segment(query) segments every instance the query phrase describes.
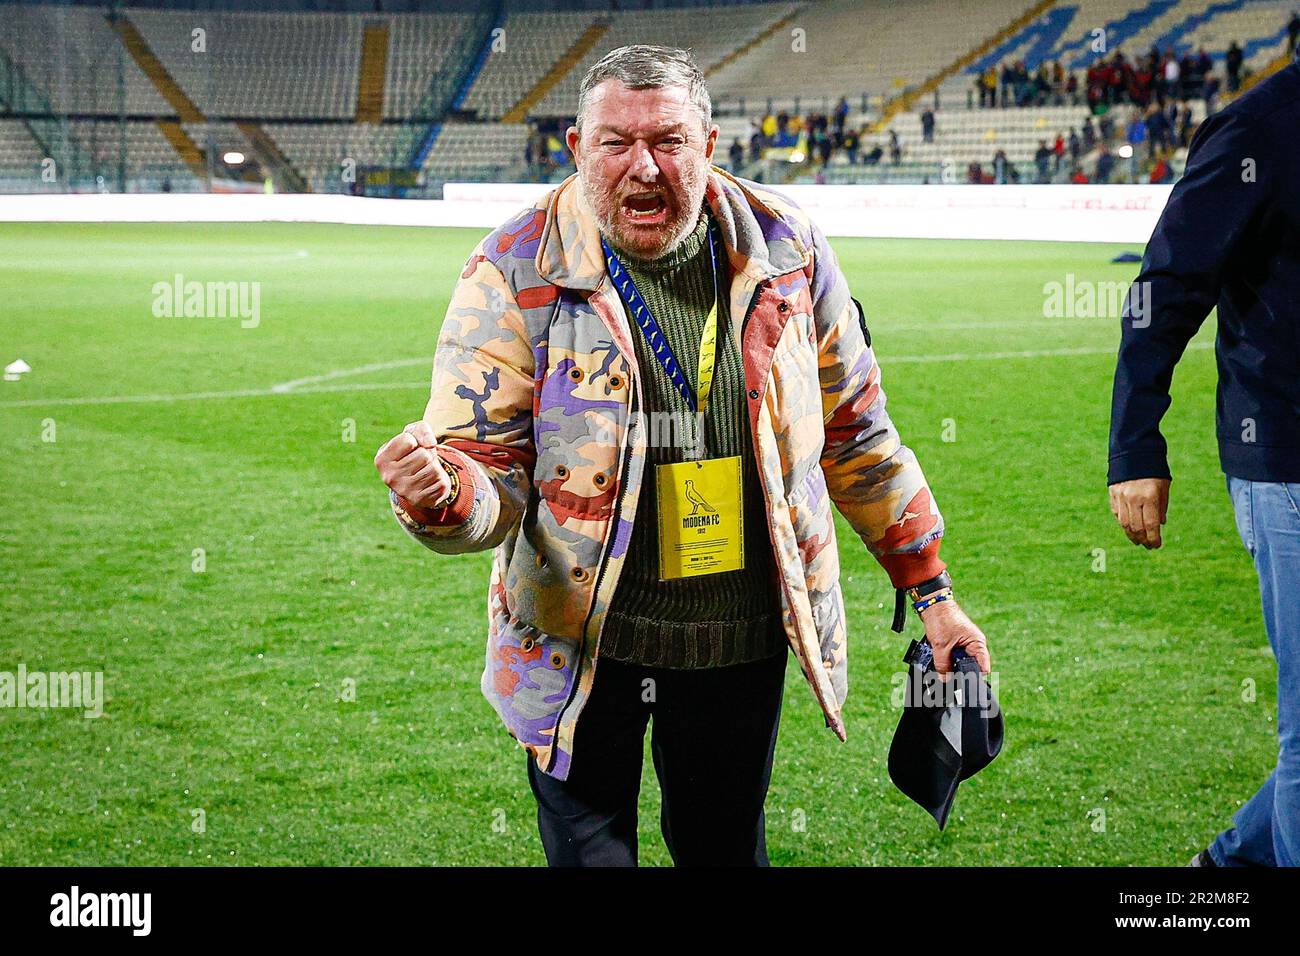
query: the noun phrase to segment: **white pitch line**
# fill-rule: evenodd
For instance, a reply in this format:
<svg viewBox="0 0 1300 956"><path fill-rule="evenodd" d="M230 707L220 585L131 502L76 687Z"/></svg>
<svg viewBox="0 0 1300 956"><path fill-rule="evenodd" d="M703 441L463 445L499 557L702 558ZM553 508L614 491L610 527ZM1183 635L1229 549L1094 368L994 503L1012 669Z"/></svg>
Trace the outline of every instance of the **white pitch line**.
<svg viewBox="0 0 1300 956"><path fill-rule="evenodd" d="M281 385L268 388L201 392L166 395L141 395L31 399L0 401L0 408L63 406L81 406L175 402L380 390L429 389L429 381L405 383L363 383L317 384L287 389ZM1104 348L1071 348L1006 352L884 356L882 364L886 370L895 364L912 363L951 362L1114 354L1117 348L1112 346ZM370 367L375 369L427 363L431 360L421 359ZM1188 351L1214 348L1212 341L1188 345ZM300 382L316 382L340 376L334 372ZM350 375L360 370L344 370Z"/></svg>
<svg viewBox="0 0 1300 956"><path fill-rule="evenodd" d="M381 363L376 363L345 369L334 370L323 374L305 377L273 385L270 390L275 393L292 391L302 386L373 372L420 365L432 367L432 356L423 358L411 358Z"/></svg>
<svg viewBox="0 0 1300 956"><path fill-rule="evenodd" d="M142 395L57 398L8 401L0 401L0 408L102 405L145 403L163 403L238 398L247 398L357 391L416 389L429 390L429 381L410 383L350 383L310 386L287 392L270 388L186 393L166 395Z"/></svg>

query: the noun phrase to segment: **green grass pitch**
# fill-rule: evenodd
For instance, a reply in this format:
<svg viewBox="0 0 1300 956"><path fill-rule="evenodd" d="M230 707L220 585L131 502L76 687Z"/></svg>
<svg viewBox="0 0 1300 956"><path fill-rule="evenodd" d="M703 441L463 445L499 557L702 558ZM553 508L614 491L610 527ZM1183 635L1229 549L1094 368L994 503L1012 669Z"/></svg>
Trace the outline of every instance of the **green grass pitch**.
<svg viewBox="0 0 1300 956"><path fill-rule="evenodd" d="M0 864L542 864L524 758L477 690L485 643L488 554L444 558L426 551L398 530L371 462L377 446L421 413L435 333L477 231L294 225L47 225L0 225L0 363L22 357L34 370L21 381L0 383L0 670L103 670L108 701L99 721L65 710L0 710ZM889 783L884 760L897 717L889 702L905 641L888 629L892 598L885 576L841 518L840 545L851 641L847 744L836 742L792 663L768 807L768 841L773 864L1180 864L1209 841L1275 763L1275 668L1263 631L1252 567L1236 536L1213 441L1213 337L1209 322L1179 369L1168 427L1175 477L1166 549L1154 554L1130 546L1108 512L1104 477L1115 318L1043 318L1045 282L1130 280L1136 268L1109 264L1119 245L835 240L841 262L870 319L892 415L926 471L949 526L943 549L965 608L989 635L1008 724L1007 746L996 764L963 787L945 834ZM242 329L236 319L154 317L152 286L180 273L187 279L261 282L260 325ZM642 861L669 863L658 832L658 790L648 763L642 785ZM356 702L340 700L346 680L355 681ZM191 570L201 547L207 570Z"/></svg>

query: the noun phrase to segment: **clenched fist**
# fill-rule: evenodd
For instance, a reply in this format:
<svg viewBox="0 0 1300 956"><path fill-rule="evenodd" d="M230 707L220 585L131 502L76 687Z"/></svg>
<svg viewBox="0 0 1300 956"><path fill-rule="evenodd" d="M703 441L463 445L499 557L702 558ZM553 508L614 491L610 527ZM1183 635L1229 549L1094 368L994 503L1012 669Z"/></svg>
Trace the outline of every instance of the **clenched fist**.
<svg viewBox="0 0 1300 956"><path fill-rule="evenodd" d="M432 510L443 505L452 488L452 484L448 469L438 457L437 443L432 429L427 422L419 421L407 425L404 430L380 448L375 457L374 463L386 485L409 503L423 509Z"/></svg>
<svg viewBox="0 0 1300 956"><path fill-rule="evenodd" d="M1158 549L1162 546L1161 527L1166 521L1169 496L1170 480L1163 478L1144 478L1115 483L1109 487L1109 493L1111 510L1132 542L1150 549Z"/></svg>

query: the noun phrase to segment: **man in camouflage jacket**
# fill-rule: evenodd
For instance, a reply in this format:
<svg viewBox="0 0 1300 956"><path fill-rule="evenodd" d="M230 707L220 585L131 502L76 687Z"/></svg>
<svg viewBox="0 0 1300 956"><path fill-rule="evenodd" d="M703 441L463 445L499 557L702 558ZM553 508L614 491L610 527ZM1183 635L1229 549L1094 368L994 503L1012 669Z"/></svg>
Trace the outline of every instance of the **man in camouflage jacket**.
<svg viewBox="0 0 1300 956"><path fill-rule="evenodd" d="M674 246L705 214L717 229L731 286L722 290L731 321L724 332L743 360L743 396L779 596L780 628L832 731L845 740L842 706L847 692L847 633L832 505L839 509L899 590L948 579L938 552L944 524L921 469L889 419L866 324L825 237L796 206L777 194L710 165L719 127L712 125L703 81L687 53L632 46L612 52L587 75L577 125L568 134L580 171L481 241L462 271L437 342L431 396L423 416L382 448L376 460L400 524L423 545L444 555L495 549L488 595L488 645L481 689L513 737L527 750L545 816L544 788L561 787L584 754L578 731L601 676L616 665L600 658L602 629L626 560L640 493L648 482L642 369L626 304L611 281L601 236L649 258ZM924 609L923 618L942 670L960 645L989 667L983 636L952 599ZM636 848L610 856L570 851L585 838L568 832L548 838L542 827L551 862L630 862ZM744 860L763 863L760 792L758 849L743 849Z"/></svg>

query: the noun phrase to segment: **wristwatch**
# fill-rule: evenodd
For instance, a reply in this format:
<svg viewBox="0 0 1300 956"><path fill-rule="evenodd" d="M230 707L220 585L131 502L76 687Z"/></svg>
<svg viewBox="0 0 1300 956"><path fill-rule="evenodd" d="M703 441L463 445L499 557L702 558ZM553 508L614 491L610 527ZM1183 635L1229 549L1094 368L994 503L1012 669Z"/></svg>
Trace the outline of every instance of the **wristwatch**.
<svg viewBox="0 0 1300 956"><path fill-rule="evenodd" d="M909 598L914 602L920 601L927 596L943 589L952 587L952 582L949 574L946 570L934 577L907 589Z"/></svg>
<svg viewBox="0 0 1300 956"><path fill-rule="evenodd" d="M897 587L894 613L891 629L898 633L903 633L906 621L906 604L909 597L918 612L928 608L929 604L916 605L927 600L931 595L935 595L936 601L951 599L952 581L946 570L932 578L906 589ZM940 597L940 592L947 591L947 597Z"/></svg>

